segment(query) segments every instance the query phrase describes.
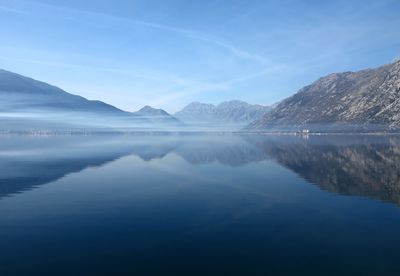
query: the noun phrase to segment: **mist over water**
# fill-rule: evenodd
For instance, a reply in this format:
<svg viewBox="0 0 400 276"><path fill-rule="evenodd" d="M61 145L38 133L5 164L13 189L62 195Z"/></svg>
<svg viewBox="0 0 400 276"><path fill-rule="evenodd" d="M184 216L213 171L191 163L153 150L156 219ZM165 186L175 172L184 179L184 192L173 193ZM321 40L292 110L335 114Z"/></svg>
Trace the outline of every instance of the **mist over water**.
<svg viewBox="0 0 400 276"><path fill-rule="evenodd" d="M284 136L253 135L110 135L34 136L5 135L0 138L0 275L71 275L76 274L163 275L167 272L176 275L239 275L294 274L312 275L397 274L400 270L396 253L400 245L398 234L400 230L400 138L396 136Z"/></svg>

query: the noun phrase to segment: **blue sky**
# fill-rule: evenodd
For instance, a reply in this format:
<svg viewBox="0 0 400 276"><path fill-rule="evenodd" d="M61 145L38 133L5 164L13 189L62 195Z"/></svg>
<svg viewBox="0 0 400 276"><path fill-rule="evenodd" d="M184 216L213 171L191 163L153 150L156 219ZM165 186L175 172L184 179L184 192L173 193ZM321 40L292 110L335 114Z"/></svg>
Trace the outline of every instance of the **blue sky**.
<svg viewBox="0 0 400 276"><path fill-rule="evenodd" d="M293 94L303 86L328 73L362 69L388 63L400 56L400 0L360 1L305 1L283 0L279 1L255 0L87 0L38 0L32 1L0 0L0 68L26 75L58 86L70 92L92 99L102 100L125 110L133 111L147 104L175 112L191 101L215 103L231 99L240 99L252 103L271 104Z"/></svg>

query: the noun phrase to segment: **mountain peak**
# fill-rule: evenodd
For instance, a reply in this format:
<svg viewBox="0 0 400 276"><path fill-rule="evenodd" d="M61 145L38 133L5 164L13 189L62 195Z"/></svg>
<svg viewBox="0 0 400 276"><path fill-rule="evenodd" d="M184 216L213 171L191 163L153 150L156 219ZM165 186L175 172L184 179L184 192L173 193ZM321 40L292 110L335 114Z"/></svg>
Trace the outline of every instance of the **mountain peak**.
<svg viewBox="0 0 400 276"><path fill-rule="evenodd" d="M248 103L240 100L229 100L231 101L220 102L222 103L218 104L217 108L227 108L225 107L232 108L238 108L251 106L252 105Z"/></svg>
<svg viewBox="0 0 400 276"><path fill-rule="evenodd" d="M169 116L169 114L165 111L162 109L157 109L152 107L148 105L145 106L139 110L135 112L134 113L138 115L147 116Z"/></svg>
<svg viewBox="0 0 400 276"><path fill-rule="evenodd" d="M165 110L161 109L154 108L148 105L147 105L135 112L133 112L133 114L139 116L144 117L148 119L154 123L159 124L179 125L181 122L176 118L167 112Z"/></svg>
<svg viewBox="0 0 400 276"><path fill-rule="evenodd" d="M192 102L185 107L184 109L197 108L207 109L211 109L215 108L215 105L206 103L202 103L197 101L193 102Z"/></svg>

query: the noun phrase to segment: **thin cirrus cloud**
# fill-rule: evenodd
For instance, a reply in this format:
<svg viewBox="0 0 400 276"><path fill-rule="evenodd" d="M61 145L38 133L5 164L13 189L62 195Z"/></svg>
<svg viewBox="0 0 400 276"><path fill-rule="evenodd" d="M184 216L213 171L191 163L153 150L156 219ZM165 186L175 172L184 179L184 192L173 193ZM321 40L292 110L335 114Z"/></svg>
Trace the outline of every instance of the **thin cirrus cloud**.
<svg viewBox="0 0 400 276"><path fill-rule="evenodd" d="M127 76L131 78L160 82L168 86L162 89L156 88L153 89L160 92L152 102L157 105L167 105L173 101L177 101L181 97L187 97L189 94L195 97L197 93L211 91L215 92L223 90L228 90L232 85L228 83L236 83L265 75L270 70L276 70L277 66L273 64L265 57L243 50L224 40L211 35L183 28L162 24L129 18L119 17L102 13L88 11L84 11L30 1L16 1L12 7L0 6L0 10L7 12L16 13L39 18L47 17L59 20L70 20L89 25L96 25L97 27L108 26L107 22L128 27L132 26L136 27L140 26L151 29L156 29L160 31L169 32L187 39L209 44L215 47L221 48L225 53L230 55L235 59L256 63L259 65L255 71L239 76L234 76L226 81L226 77L218 81L208 81L192 79L167 72L150 73L145 70L130 69L125 66L117 67L101 66L101 58L96 57L96 65L83 64L56 60L47 58L45 54L40 55L39 59L30 58L6 57L0 57L2 60L17 61L23 63L40 64L48 66L53 66L73 68L89 71L100 71ZM74 88L75 91L80 89ZM34 54L31 56L38 56Z"/></svg>
<svg viewBox="0 0 400 276"><path fill-rule="evenodd" d="M195 95L200 92L209 91L229 91L232 87L232 86L241 82L248 81L252 79L262 77L279 70L283 69L283 66L277 66L274 68L270 68L257 73L239 77L218 82L204 83L190 83L182 88L180 91L166 91L165 95L158 98L154 100L149 103L150 105L159 106L163 106L169 103L177 100L181 98L185 98Z"/></svg>
<svg viewBox="0 0 400 276"><path fill-rule="evenodd" d="M267 58L247 51L239 48L232 44L226 41L211 35L188 29L168 25L129 18L115 16L97 12L77 10L60 6L45 4L33 1L16 1L20 3L25 4L25 8L20 6L17 8L9 7L0 5L0 10L8 12L18 13L33 16L36 14L30 11L32 8L41 10L40 16L55 17L59 18L61 17L68 20L74 20L88 24L95 24L105 26L105 24L98 24L98 22L111 21L126 25L140 25L145 27L157 29L175 33L190 39L199 40L223 48L238 58L247 59L265 64L271 63ZM95 23L91 20L86 19L94 16L96 19Z"/></svg>
<svg viewBox="0 0 400 276"><path fill-rule="evenodd" d="M327 73L359 69L376 66L389 62L399 55L400 42L398 25L400 21L395 11L399 6L398 2L390 0L376 1L348 1L340 0L332 2L293 1L256 1L246 2L234 0L196 2L192 5L173 0L166 4L162 1L108 1L108 6L96 9L98 3L107 3L107 0L81 2L77 1L29 0L0 0L0 24L8 27L0 29L0 36L4 39L0 45L0 66L59 86L69 91L89 98L102 100L127 110L138 109L145 103L175 111L190 101L202 100L212 102L237 98L256 103L272 104ZM131 8L133 12L124 12L124 8Z"/></svg>
<svg viewBox="0 0 400 276"><path fill-rule="evenodd" d="M10 8L2 6L1 10L37 17L47 17L60 19L77 21L84 24L103 26L107 26L106 22L110 22L126 26L139 26L173 33L187 39L196 40L207 43L225 50L227 54L231 55L236 59L245 60L256 63L263 67L257 68L257 72L212 82L195 80L164 72L151 73L140 70L131 70L123 68L83 64L59 61L49 60L44 52L39 59L25 58L12 58L2 57L5 59L27 63L38 63L49 66L53 66L74 68L83 70L100 71L123 75L133 78L160 82L168 85L163 89L154 88L159 92L155 99L153 96L151 103L158 106L168 106L169 103L178 101L180 97L186 97L190 95L194 97L199 93L210 91L226 91L235 83L248 80L265 75L271 70L277 70L277 66L272 64L264 57L249 52L239 48L223 40L210 35L187 29L175 27L167 25L128 18L118 17L111 15L96 12L82 11L58 6L39 3L31 1L19 1L17 7ZM99 61L96 57L97 64ZM72 90L80 90L75 88ZM31 56L38 56L34 54Z"/></svg>
<svg viewBox="0 0 400 276"><path fill-rule="evenodd" d="M146 71L122 69L107 67L92 66L83 64L77 64L53 60L49 60L44 58L40 59L34 59L27 57L14 57L0 56L0 60L7 60L12 62L16 62L45 65L51 67L60 67L69 68L74 70L113 73L116 74L123 75L132 79L151 81L170 85L170 87L159 89L155 89L159 96L147 103L142 103L157 106L168 106L169 103L177 101L181 98L188 98L188 96L194 96L199 93L209 91L228 91L236 84L247 81L252 79L261 77L280 70L285 70L285 66L280 66L270 67L257 73L245 75L234 78L211 82L199 81L179 77L170 73L153 71L152 72ZM32 50L26 49L13 49L22 52L29 51L28 56L34 56L49 55L49 53L32 53Z"/></svg>

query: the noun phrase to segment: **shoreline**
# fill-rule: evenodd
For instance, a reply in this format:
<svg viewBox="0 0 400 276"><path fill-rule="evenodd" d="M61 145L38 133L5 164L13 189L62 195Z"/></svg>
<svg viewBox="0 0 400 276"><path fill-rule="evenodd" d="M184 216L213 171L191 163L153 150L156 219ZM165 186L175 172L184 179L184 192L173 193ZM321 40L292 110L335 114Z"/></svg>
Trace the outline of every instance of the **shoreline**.
<svg viewBox="0 0 400 276"><path fill-rule="evenodd" d="M58 130L44 129L32 130L34 129L18 130L0 130L0 137L3 136L69 136L78 135L82 136L91 135L158 135L167 135L257 135L280 136L297 136L301 137L318 136L335 136L339 135L344 136L344 135L355 136L395 136L400 135L400 132L348 132L307 132L307 133L295 131L276 132L272 131L246 131L224 130L124 130L114 129L116 130L108 129L81 129L62 129Z"/></svg>

